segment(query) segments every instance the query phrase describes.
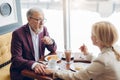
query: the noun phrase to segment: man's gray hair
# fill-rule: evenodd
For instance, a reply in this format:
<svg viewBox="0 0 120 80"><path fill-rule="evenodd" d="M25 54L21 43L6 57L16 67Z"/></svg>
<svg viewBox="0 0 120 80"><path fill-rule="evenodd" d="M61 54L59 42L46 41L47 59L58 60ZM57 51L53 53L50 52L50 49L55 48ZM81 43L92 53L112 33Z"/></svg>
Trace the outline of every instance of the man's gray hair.
<svg viewBox="0 0 120 80"><path fill-rule="evenodd" d="M32 8L28 10L26 15L27 17L28 18L32 16L34 14L32 13L38 12L42 14L44 17L44 14L42 10L42 9L35 7L33 8Z"/></svg>

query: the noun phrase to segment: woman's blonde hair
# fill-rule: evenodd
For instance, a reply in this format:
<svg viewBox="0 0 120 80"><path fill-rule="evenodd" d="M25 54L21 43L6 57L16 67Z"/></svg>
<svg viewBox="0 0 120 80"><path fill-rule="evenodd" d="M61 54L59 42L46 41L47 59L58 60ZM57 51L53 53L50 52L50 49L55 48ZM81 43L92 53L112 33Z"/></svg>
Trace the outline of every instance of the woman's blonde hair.
<svg viewBox="0 0 120 80"><path fill-rule="evenodd" d="M98 40L101 42L102 46L107 47L112 47L112 49L114 52L116 56L117 60L120 60L120 54L115 50L113 46L115 43L116 41L117 43L118 38L118 34L116 29L113 24L109 23L111 22L104 21L100 21L100 22L95 23L92 28L92 31Z"/></svg>

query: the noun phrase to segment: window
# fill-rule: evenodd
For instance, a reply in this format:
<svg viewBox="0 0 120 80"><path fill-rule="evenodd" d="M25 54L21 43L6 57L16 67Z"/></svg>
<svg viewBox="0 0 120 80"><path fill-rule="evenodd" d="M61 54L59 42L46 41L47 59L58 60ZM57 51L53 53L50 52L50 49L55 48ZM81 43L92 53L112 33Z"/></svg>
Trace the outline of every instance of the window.
<svg viewBox="0 0 120 80"><path fill-rule="evenodd" d="M94 53L94 55L98 55L96 53L100 52L99 51L99 49L95 46L92 44L91 37L91 28L92 24L98 21L104 20L112 22L118 29L120 25L119 23L120 19L120 12L115 12L120 10L120 4L117 2L113 4L110 2L110 5L106 5L111 7L106 9L110 9L113 8L114 13L109 13L109 16L107 16L108 13L104 15L102 11L102 15L100 14L102 5L101 6L102 2L98 2L95 0L91 0L91 2L88 0L28 0L21 0L22 14L23 23L25 24L27 22L26 19L26 11L29 8L33 6L37 6L41 7L44 11L45 15L45 17L47 20L47 22L45 24L47 27L51 37L54 38L57 44L58 48L57 50L59 51L63 51L66 45L66 43L64 37L64 31L69 31L70 36L66 36L68 40L69 38L70 40L69 45L71 48L73 52L80 52L79 48L82 44L86 44L87 45L90 52ZM63 13L65 7L66 9L69 7L70 9L70 13L68 12L70 15L68 19L69 19L70 23L67 24L69 24L67 30L65 30L64 18L65 16ZM64 5L64 1L67 1L70 6L67 7ZM119 39L118 44L120 44L120 40ZM106 2L102 0L100 1L103 1L104 3ZM110 0L107 0L105 1L109 1ZM120 32L119 33L120 35Z"/></svg>
<svg viewBox="0 0 120 80"><path fill-rule="evenodd" d="M26 14L26 13L29 8L37 6L37 7L41 7L43 9L45 16L45 17L47 20L45 23L45 25L48 29L48 31L51 37L56 41L57 45L57 50L59 51L63 51L64 49L64 38L63 40L64 36L62 35L64 35L63 28L63 12L62 7L63 9L62 5L62 1L61 3L62 0L28 0L30 1L26 0L21 0L22 18L23 24L26 24L27 23Z"/></svg>
<svg viewBox="0 0 120 80"><path fill-rule="evenodd" d="M109 3L110 3L110 5L107 4L106 7L107 7L107 11L105 11L104 11L105 9L101 6L104 6L100 4L105 3L105 1L102 2L102 0L101 1L101 3L99 0L99 3L95 0L87 2L85 2L89 0L72 0L71 3L71 9L70 24L71 32L70 30L71 38L71 49L74 51L79 51L79 49L78 48L83 44L87 45L90 52L94 53L95 56L100 52L98 48L99 47L97 47L92 44L91 37L91 28L92 24L98 21L105 20L105 21L109 21L114 24L117 28L119 31L118 27L119 29L120 23L119 25L120 17L120 12L116 12L116 10L120 9L120 1L118 5L118 2L117 2L112 5L111 5L111 2L106 2ZM108 12L106 12L110 10L110 12L112 8L114 8L113 11L114 11L113 13L109 13L108 15ZM120 38L119 41L116 43L120 44ZM99 10L102 11L100 14ZM120 36L120 33L118 30L119 34ZM104 16L103 14L104 12ZM103 11L102 10L103 8Z"/></svg>

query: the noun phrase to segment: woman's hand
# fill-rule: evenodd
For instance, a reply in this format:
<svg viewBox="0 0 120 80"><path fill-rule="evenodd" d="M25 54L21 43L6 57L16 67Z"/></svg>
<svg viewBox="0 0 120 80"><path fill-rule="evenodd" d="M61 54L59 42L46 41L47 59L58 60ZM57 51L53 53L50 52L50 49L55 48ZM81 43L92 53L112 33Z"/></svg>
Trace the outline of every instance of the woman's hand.
<svg viewBox="0 0 120 80"><path fill-rule="evenodd" d="M46 69L45 72L45 74L49 75L53 75L54 71L55 70L50 69Z"/></svg>
<svg viewBox="0 0 120 80"><path fill-rule="evenodd" d="M79 49L81 50L81 53L82 51L84 55L87 55L88 54L88 50L86 45L83 44Z"/></svg>

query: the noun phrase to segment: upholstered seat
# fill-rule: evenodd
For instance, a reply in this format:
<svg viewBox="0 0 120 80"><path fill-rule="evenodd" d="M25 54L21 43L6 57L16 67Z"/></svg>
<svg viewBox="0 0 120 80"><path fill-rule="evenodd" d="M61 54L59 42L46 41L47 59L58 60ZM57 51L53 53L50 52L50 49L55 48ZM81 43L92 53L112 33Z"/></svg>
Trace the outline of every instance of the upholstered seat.
<svg viewBox="0 0 120 80"><path fill-rule="evenodd" d="M10 48L11 44L12 32L11 32L9 33L8 33L0 35L0 80L10 80L10 70L9 72L10 69L10 64L11 66L10 62L11 56Z"/></svg>

